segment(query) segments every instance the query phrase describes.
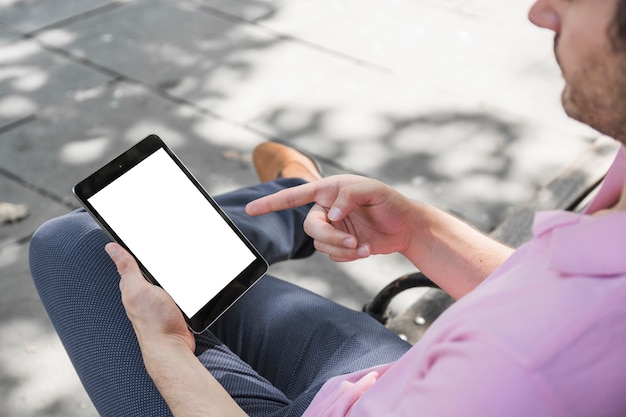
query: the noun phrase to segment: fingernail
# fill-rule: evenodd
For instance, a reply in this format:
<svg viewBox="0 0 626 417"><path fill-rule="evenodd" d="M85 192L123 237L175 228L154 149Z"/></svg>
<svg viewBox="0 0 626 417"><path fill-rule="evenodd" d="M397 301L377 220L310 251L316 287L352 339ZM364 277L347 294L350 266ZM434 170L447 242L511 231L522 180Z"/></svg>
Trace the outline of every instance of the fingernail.
<svg viewBox="0 0 626 417"><path fill-rule="evenodd" d="M106 245L105 246L105 252L111 257L112 257L116 256L119 252L118 246L110 243Z"/></svg>
<svg viewBox="0 0 626 417"><path fill-rule="evenodd" d="M341 217L341 209L340 209L336 207L332 207L329 212L328 215L328 219L332 221L335 221L340 219Z"/></svg>
<svg viewBox="0 0 626 417"><path fill-rule="evenodd" d="M356 240L352 237L348 237L350 238L346 238L343 243L344 243L344 247L351 249L356 248L357 244Z"/></svg>
<svg viewBox="0 0 626 417"><path fill-rule="evenodd" d="M362 258L365 258L370 256L370 250L368 246L367 245L363 245L359 247L357 251L358 255Z"/></svg>

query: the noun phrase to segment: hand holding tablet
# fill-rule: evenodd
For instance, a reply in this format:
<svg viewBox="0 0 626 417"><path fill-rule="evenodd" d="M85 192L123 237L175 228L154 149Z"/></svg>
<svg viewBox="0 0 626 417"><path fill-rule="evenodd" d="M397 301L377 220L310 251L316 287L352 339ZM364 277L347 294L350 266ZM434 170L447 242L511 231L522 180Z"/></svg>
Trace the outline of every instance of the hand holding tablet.
<svg viewBox="0 0 626 417"><path fill-rule="evenodd" d="M209 326L256 282L267 271L267 263L161 139L152 134L75 186L74 193L80 201L110 235L134 256L147 279L165 290L178 305L192 331L201 332Z"/></svg>

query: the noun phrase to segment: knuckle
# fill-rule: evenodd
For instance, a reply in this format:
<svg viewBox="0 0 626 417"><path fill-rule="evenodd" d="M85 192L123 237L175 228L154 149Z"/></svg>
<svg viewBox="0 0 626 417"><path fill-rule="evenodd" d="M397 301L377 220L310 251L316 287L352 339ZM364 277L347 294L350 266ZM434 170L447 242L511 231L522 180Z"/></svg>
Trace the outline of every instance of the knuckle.
<svg viewBox="0 0 626 417"><path fill-rule="evenodd" d="M306 234L310 236L311 236L315 229L314 222L311 218L307 217L304 221L303 224L303 229Z"/></svg>
<svg viewBox="0 0 626 417"><path fill-rule="evenodd" d="M120 275L124 275L129 272L130 268L130 263L128 258L124 255L119 258L116 267L117 265L118 272Z"/></svg>
<svg viewBox="0 0 626 417"><path fill-rule="evenodd" d="M286 201L287 205L289 208L293 208L297 207L297 203L293 194L291 193L287 193L286 197Z"/></svg>

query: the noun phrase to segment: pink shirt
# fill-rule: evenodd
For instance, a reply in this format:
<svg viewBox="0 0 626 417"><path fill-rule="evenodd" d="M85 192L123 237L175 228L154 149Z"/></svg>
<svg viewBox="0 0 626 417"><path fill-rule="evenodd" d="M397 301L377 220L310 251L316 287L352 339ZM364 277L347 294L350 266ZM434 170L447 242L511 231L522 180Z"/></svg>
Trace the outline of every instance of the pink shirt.
<svg viewBox="0 0 626 417"><path fill-rule="evenodd" d="M576 417L626 416L626 212L593 217L588 214L617 202L624 182L625 164L622 148L599 193L585 214L557 211L537 213L533 228L534 238L519 249L483 283L448 309L431 327L420 342L394 363L331 379L321 389L306 412L304 417L402 417L541 417L545 416Z"/></svg>

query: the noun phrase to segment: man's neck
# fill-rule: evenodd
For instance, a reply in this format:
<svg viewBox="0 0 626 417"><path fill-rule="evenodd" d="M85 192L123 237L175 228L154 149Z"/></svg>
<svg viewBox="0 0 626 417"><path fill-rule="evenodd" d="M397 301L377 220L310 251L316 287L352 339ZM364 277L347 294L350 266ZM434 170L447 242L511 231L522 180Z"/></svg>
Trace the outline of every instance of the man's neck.
<svg viewBox="0 0 626 417"><path fill-rule="evenodd" d="M620 196L616 204L609 208L604 210L601 210L594 214L601 215L618 212L619 211L626 211L626 162L624 165L624 170L623 175L625 179L624 184L622 188ZM621 156L626 159L626 152Z"/></svg>

